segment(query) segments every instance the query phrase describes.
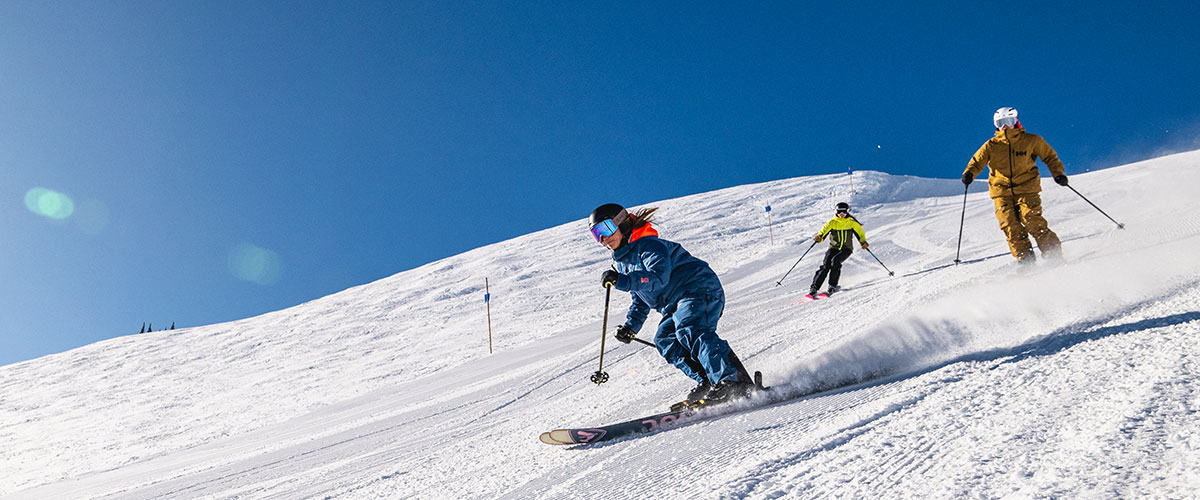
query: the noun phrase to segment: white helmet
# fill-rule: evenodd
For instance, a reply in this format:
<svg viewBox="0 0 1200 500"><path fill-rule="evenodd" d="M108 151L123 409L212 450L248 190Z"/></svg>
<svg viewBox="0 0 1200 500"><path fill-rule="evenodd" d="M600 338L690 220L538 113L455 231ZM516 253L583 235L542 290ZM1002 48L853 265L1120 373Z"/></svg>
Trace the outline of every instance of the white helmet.
<svg viewBox="0 0 1200 500"><path fill-rule="evenodd" d="M993 120L994 124L997 129L1001 129L1005 126L1015 126L1019 122L1018 117L1018 112L1015 108L1009 107L1001 107L994 113Z"/></svg>

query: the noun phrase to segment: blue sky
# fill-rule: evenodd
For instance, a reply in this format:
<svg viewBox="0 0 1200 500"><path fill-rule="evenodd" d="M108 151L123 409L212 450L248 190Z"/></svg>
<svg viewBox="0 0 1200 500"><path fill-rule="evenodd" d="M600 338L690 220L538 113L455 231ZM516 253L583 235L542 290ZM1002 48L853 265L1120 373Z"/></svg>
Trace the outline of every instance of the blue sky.
<svg viewBox="0 0 1200 500"><path fill-rule="evenodd" d="M638 204L746 183L856 169L957 179L971 153L992 134L991 113L999 106L1017 106L1027 129L1048 138L1072 174L1200 147L1199 6L1193 2L1070 2L1053 5L882 2L811 6L796 2L490 2L414 1L353 2L50 2L0 1L0 365L137 332L144 321L156 329L212 324L278 310L490 243L583 218L601 203Z"/></svg>

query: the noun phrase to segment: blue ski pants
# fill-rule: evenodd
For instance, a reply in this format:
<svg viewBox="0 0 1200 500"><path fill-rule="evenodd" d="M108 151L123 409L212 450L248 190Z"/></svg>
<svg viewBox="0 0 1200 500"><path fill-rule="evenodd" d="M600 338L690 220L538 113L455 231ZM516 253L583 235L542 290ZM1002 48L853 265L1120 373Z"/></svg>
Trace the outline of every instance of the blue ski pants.
<svg viewBox="0 0 1200 500"><path fill-rule="evenodd" d="M738 380L738 370L729 358L731 350L728 342L718 337L715 331L718 320L722 314L725 300L722 291L703 294L688 294L662 311L663 317L654 338L654 344L665 359L698 383L706 381L714 385L725 380ZM697 364L704 369L702 374L692 367Z"/></svg>

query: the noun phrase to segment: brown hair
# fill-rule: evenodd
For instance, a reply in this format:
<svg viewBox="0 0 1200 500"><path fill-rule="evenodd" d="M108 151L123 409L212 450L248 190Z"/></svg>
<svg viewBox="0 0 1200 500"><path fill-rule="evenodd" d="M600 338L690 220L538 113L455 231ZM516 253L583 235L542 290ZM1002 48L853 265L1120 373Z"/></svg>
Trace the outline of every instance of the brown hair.
<svg viewBox="0 0 1200 500"><path fill-rule="evenodd" d="M652 207L637 210L636 212L631 214L633 221L633 228L636 229L653 222L657 222L653 217L659 209L658 207Z"/></svg>

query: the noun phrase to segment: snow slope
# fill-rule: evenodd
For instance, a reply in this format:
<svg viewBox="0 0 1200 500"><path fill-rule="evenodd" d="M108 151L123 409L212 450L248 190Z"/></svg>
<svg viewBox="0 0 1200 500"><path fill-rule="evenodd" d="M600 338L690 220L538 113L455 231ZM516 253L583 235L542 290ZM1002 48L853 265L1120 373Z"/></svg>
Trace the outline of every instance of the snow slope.
<svg viewBox="0 0 1200 500"><path fill-rule="evenodd" d="M544 429L609 423L657 412L692 385L649 348L608 341L604 362L611 381L598 387L587 380L597 367L603 294L597 283L610 258L579 221L481 248L288 309L232 323L119 338L0 369L0 497L7 498L1028 498L1193 498L1200 494L1200 365L1200 257L1200 152L1189 152L1071 177L1072 185L1128 227L1123 231L1069 190L1042 179L1047 219L1064 242L1067 263L1021 272L1011 262L981 181L968 196L960 266L953 265L963 198L959 181L855 172L853 195L846 174L794 178L662 201L660 232L709 262L722 278L729 301L719 329L751 369L765 372L767 384L801 389L846 383L845 389L591 447L550 447L536 440ZM859 250L846 262L842 293L827 301L796 305L821 257L816 247L780 286L775 286L841 200L851 200L877 255L897 275L890 277L870 255ZM488 354L483 278L491 283L495 354ZM622 321L629 295L615 292L610 325ZM775 244L770 244L763 205L771 204ZM656 315L639 336L650 338Z"/></svg>

